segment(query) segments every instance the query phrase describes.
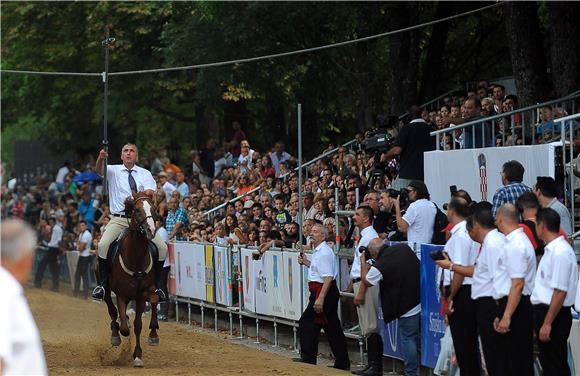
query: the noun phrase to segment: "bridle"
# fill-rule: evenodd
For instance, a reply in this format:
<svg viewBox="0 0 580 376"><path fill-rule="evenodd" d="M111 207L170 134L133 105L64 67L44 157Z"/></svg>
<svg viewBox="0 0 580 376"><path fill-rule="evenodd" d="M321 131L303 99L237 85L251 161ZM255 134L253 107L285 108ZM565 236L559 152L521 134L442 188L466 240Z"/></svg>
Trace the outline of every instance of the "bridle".
<svg viewBox="0 0 580 376"><path fill-rule="evenodd" d="M145 196L142 197L139 197L134 200L134 204L135 206L132 213L131 218L131 222L136 224L136 229L142 233L143 234L147 233L146 232L147 227L142 225L150 218L154 220L155 222L155 219L153 215L148 215L139 221L137 221L136 216L136 204L140 201L147 200L148 202L149 198Z"/></svg>

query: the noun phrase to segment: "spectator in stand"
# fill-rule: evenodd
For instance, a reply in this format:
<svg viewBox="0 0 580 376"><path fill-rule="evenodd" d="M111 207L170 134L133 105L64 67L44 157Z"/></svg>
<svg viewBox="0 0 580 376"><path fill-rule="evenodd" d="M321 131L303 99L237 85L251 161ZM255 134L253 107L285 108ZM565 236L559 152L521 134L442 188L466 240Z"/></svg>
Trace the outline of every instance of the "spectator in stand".
<svg viewBox="0 0 580 376"><path fill-rule="evenodd" d="M386 212L381 210L381 196L379 192L374 190L367 193L364 198L364 204L371 208L373 212L372 225L375 231L379 234L387 232L387 228L391 220L391 216Z"/></svg>
<svg viewBox="0 0 580 376"><path fill-rule="evenodd" d="M494 104L493 99L489 98L490 97L486 97L482 99L481 100L481 113L480 113L482 117L487 117L491 116L496 115L496 113L494 109Z"/></svg>
<svg viewBox="0 0 580 376"><path fill-rule="evenodd" d="M66 176L69 174L70 170L70 163L69 161L65 161L62 167L60 167L58 171L55 179L57 186L58 191L61 192L65 192L65 184L64 186Z"/></svg>
<svg viewBox="0 0 580 376"><path fill-rule="evenodd" d="M400 194L395 198L391 198L395 210L397 227L399 231L407 233L407 241L412 242L427 244L431 243L434 227L436 211L436 207L430 200L429 192L425 184L420 181L411 181L405 189L408 195L410 204L407 209L404 215L401 215L400 200Z"/></svg>
<svg viewBox="0 0 580 376"><path fill-rule="evenodd" d="M276 176L280 176L280 165L284 162L288 161L291 157L290 154L284 151L284 143L278 140L274 146L274 151L270 155L271 161L276 173Z"/></svg>
<svg viewBox="0 0 580 376"><path fill-rule="evenodd" d="M78 229L78 236L75 245L79 255L74 278L74 287L73 296L78 297L80 292L80 283L81 277L83 282L83 298L87 300L89 291L89 277L91 256L90 249L92 242L92 236L88 229L87 223L83 220L79 222Z"/></svg>
<svg viewBox="0 0 580 376"><path fill-rule="evenodd" d="M276 172L272 166L272 162L269 156L265 155L261 157L259 165L259 170L260 176L264 179L271 177L272 178L276 176Z"/></svg>
<svg viewBox="0 0 580 376"><path fill-rule="evenodd" d="M494 109L496 113L502 113L503 111L503 102L505 98L505 88L503 85L495 84L493 89Z"/></svg>
<svg viewBox="0 0 580 376"><path fill-rule="evenodd" d="M464 128L464 149L490 147L494 145L492 138L491 125L483 121ZM465 111L464 116L464 123L472 122L481 119L481 103L479 99L475 97L473 97L466 100L464 104Z"/></svg>
<svg viewBox="0 0 580 376"><path fill-rule="evenodd" d="M492 213L495 217L497 211L500 206L506 203L515 204L518 198L525 192L532 192L531 188L522 183L525 171L524 167L517 161L513 160L505 163L502 167L501 177L503 186L496 191L493 197Z"/></svg>
<svg viewBox="0 0 580 376"><path fill-rule="evenodd" d="M3 294L0 310L1 333L0 340L0 372L4 375L47 375L47 369L39 333L26 300L22 286L28 279L33 262L36 243L36 235L31 227L21 220L10 219L2 221L0 228L2 249L0 256L0 284Z"/></svg>
<svg viewBox="0 0 580 376"><path fill-rule="evenodd" d="M244 174L238 176L237 184L237 188L234 192L235 196L239 196L243 195L247 193L255 188L253 184L251 184L248 176ZM245 201L250 200L250 196L246 196L240 200Z"/></svg>
<svg viewBox="0 0 580 376"><path fill-rule="evenodd" d="M314 194L311 192L305 192L302 199L303 201L303 220L310 219L314 219L317 213L316 209L314 205Z"/></svg>
<svg viewBox="0 0 580 376"><path fill-rule="evenodd" d="M534 187L534 191L542 208L550 208L556 211L560 217L560 224L566 236L570 236L573 232L572 227L572 222L570 214L566 206L559 201L557 197L557 185L554 179L550 177L539 176Z"/></svg>
<svg viewBox="0 0 580 376"><path fill-rule="evenodd" d="M170 199L172 194L175 190L176 189L174 185L169 182L169 178L167 173L163 171L158 174L158 188L162 190L164 192L165 196L165 202L169 202Z"/></svg>
<svg viewBox="0 0 580 376"><path fill-rule="evenodd" d="M180 171L176 173L176 189L179 193L180 194L180 198L184 198L189 196L189 189L188 185L185 181L185 176L183 172Z"/></svg>
<svg viewBox="0 0 580 376"><path fill-rule="evenodd" d="M237 120L232 122L233 135L231 140L227 144L230 151L234 158L236 158L240 155L241 151L241 144L242 140L246 140L247 138L246 133L241 129L241 125Z"/></svg>
<svg viewBox="0 0 580 376"><path fill-rule="evenodd" d="M240 146L241 144L241 152L237 161L240 174L249 174L253 169L253 158L255 151L250 148L250 143L246 140L242 140Z"/></svg>
<svg viewBox="0 0 580 376"><path fill-rule="evenodd" d="M186 213L184 209L179 206L179 202L177 198L171 198L169 202L169 209L166 220L166 229L169 235L168 236L169 240L186 240L182 235L182 231L187 228L188 224L188 218Z"/></svg>
<svg viewBox="0 0 580 376"><path fill-rule="evenodd" d="M393 183L392 187L395 189L401 189L407 186L411 180L418 180L423 181L424 177L423 172L423 155L425 151L433 150L435 146L430 134L429 126L421 119L421 109L417 106L411 106L409 109L409 114L411 118L411 123L402 128L395 141L395 146L386 153L381 156L381 162L389 161L399 154L400 158L400 168L398 177Z"/></svg>
<svg viewBox="0 0 580 376"><path fill-rule="evenodd" d="M274 200L275 204L275 208L276 210L274 214L275 216L276 223L279 229L284 229L286 224L292 222L292 219L289 213L285 208L285 203L283 195L277 195Z"/></svg>
<svg viewBox="0 0 580 376"><path fill-rule="evenodd" d="M216 148L217 143L214 138L209 138L206 143L206 147L202 149L200 153L200 160L202 169L206 172L208 177L212 180L215 176L215 168L216 166L214 156Z"/></svg>
<svg viewBox="0 0 580 376"><path fill-rule="evenodd" d="M230 244L245 244L247 241L245 235L242 230L238 226L238 221L235 215L227 215L225 219L225 232L228 234L227 239Z"/></svg>
<svg viewBox="0 0 580 376"><path fill-rule="evenodd" d="M572 324L571 307L574 303L578 280L578 270L576 258L574 251L568 242L559 234L560 224L560 218L557 212L550 208L543 208L538 211L537 218L537 233L545 242L545 254L540 261L534 284L531 300L534 309L535 331L538 338L539 358L545 375L570 375L571 371L568 365L568 347L567 342Z"/></svg>
<svg viewBox="0 0 580 376"><path fill-rule="evenodd" d="M483 100L484 98L488 98L488 93L487 89L483 87L479 87L477 91L477 95L480 100Z"/></svg>
<svg viewBox="0 0 580 376"><path fill-rule="evenodd" d="M192 169L193 177L199 179L199 183L208 185L210 182L210 178L208 177L209 173L205 171L202 165L200 155L198 151L194 150L191 153L192 165Z"/></svg>

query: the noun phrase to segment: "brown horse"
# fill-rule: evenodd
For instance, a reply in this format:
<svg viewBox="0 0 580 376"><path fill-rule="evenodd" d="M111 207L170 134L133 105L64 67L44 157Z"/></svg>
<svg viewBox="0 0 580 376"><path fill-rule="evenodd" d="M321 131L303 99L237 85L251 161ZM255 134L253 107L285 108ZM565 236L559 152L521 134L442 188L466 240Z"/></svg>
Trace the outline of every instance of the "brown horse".
<svg viewBox="0 0 580 376"><path fill-rule="evenodd" d="M136 341L133 357L135 367L143 367L140 337L142 326L142 317L147 301L151 302L151 319L149 327L151 329L148 340L150 345L159 345L157 311L158 297L155 292L154 260L149 250L149 243L155 233L155 226L152 214L153 210L152 199L146 193L135 193L125 201L125 213L130 220L128 233L121 241L118 254L111 265L110 288L106 289L105 300L111 320L111 344L117 347L121 342L120 334L127 337L130 333L126 311L128 304L131 300L135 301L136 310L134 322L134 330ZM113 302L111 296L111 291L115 292L117 299L117 308ZM119 315L120 324L116 321Z"/></svg>

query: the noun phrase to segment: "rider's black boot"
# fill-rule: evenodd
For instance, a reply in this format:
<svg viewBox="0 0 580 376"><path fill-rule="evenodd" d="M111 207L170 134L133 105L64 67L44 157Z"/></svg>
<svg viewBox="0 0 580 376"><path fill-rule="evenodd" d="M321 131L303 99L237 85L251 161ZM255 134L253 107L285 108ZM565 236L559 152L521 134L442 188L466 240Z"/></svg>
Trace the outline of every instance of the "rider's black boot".
<svg viewBox="0 0 580 376"><path fill-rule="evenodd" d="M160 261L156 260L154 263L155 273L155 277L156 291L155 291L159 298L159 303L167 302L166 301L166 297L164 292L162 288L163 282L163 270L164 260Z"/></svg>
<svg viewBox="0 0 580 376"><path fill-rule="evenodd" d="M92 293L92 297L94 300L101 301L105 298L105 291L108 287L109 271L109 264L108 260L98 257L99 277L99 283L95 288Z"/></svg>

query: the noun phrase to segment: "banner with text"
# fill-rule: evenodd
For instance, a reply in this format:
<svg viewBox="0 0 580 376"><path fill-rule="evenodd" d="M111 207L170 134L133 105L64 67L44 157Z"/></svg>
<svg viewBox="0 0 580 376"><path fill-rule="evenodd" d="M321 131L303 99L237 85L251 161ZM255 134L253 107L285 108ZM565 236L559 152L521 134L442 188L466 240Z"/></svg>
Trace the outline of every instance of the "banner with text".
<svg viewBox="0 0 580 376"><path fill-rule="evenodd" d="M214 246L214 266L215 288L216 303L221 305L232 306L232 291L231 274L230 253L228 248L219 246Z"/></svg>
<svg viewBox="0 0 580 376"><path fill-rule="evenodd" d="M298 320L302 313L302 283L307 283L302 281L301 274L301 267L298 263L299 252L283 252L283 286L284 286L282 298L283 298L284 317L291 320Z"/></svg>
<svg viewBox="0 0 580 376"><path fill-rule="evenodd" d="M243 309L250 312L256 312L255 297L255 283L254 275L253 260L252 256L253 250L244 248L240 250L242 270L243 304Z"/></svg>

